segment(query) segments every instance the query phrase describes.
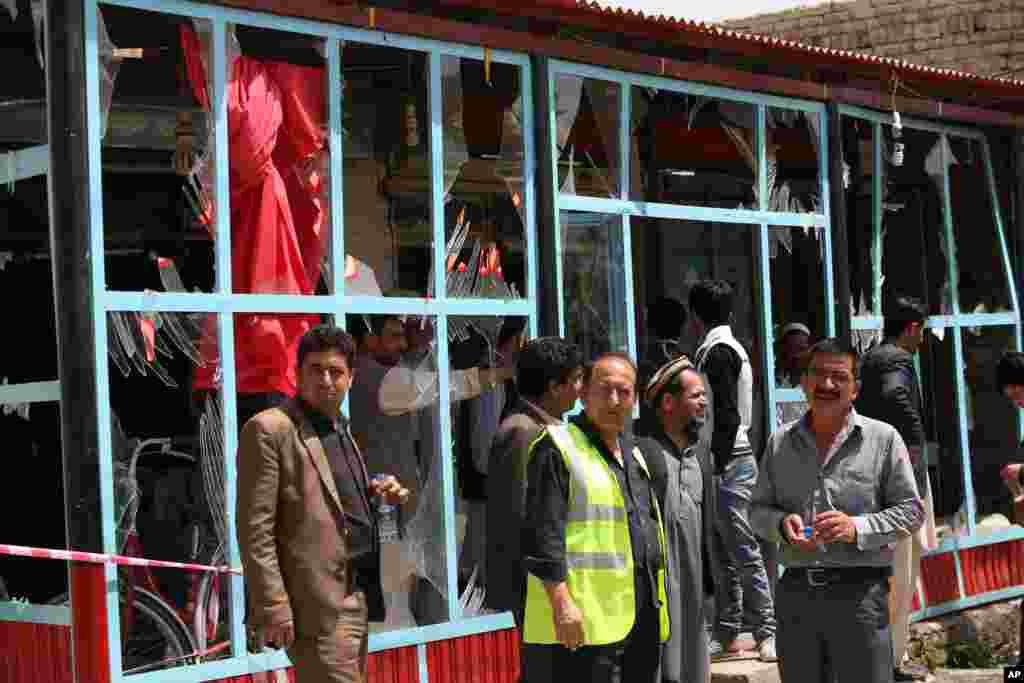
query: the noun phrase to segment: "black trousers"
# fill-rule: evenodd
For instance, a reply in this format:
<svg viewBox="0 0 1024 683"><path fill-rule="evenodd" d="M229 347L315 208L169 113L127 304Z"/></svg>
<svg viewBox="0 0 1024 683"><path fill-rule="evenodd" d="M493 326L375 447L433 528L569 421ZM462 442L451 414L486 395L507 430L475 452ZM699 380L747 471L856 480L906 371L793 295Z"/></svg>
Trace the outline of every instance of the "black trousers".
<svg viewBox="0 0 1024 683"><path fill-rule="evenodd" d="M786 571L779 581L776 594L777 638L780 678L783 683L893 683L893 659L888 610L889 586L886 578L830 582L824 587L811 587L802 571Z"/></svg>
<svg viewBox="0 0 1024 683"><path fill-rule="evenodd" d="M659 613L657 608L651 604L650 594L645 581L636 581L640 587L637 593L638 610L632 630L624 641L607 645L584 646L573 652L561 645L544 645L523 643L521 647L521 668L520 683L659 683L660 648Z"/></svg>

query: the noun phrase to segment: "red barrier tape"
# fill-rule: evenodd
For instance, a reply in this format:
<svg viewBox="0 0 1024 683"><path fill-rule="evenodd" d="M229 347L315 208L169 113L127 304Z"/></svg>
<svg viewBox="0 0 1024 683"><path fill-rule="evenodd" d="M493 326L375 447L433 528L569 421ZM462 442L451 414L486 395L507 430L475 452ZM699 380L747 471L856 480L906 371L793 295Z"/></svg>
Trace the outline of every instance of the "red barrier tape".
<svg viewBox="0 0 1024 683"><path fill-rule="evenodd" d="M101 564L109 563L123 565L180 569L194 571L242 574L242 569L223 566L215 566L147 559L117 555L112 555L79 551L72 551L0 544L0 555L31 557L33 558L83 562Z"/></svg>

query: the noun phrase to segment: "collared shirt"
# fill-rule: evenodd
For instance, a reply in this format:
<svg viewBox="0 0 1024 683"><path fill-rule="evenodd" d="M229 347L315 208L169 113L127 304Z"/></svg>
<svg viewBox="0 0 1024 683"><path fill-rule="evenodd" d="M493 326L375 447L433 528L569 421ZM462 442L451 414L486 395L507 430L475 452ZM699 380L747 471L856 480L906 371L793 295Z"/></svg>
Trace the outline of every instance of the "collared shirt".
<svg viewBox="0 0 1024 683"><path fill-rule="evenodd" d="M523 564L526 570L544 581L555 583L565 581L567 574L566 555L566 528L569 510L570 476L562 455L549 436L535 445L527 469L526 515L522 535ZM606 460L615 476L622 492L627 515L633 559L638 577L645 577L650 596L656 600L655 580L656 570L661 567L662 559L653 486L634 456L632 439L625 435L619 435L623 459L622 464L613 456L586 415L582 413L572 418L571 422L581 429Z"/></svg>
<svg viewBox="0 0 1024 683"><path fill-rule="evenodd" d="M782 562L786 567L843 566L892 566L893 543L916 531L924 522L924 509L915 484L910 458L903 440L891 425L859 415L852 408L847 424L834 441L823 463L819 463L818 451L808 412L803 418L772 434L768 441L751 503L751 524L762 538L782 543ZM780 525L785 516L795 513L808 518L811 500L817 513L838 509L850 516L856 528L856 538L853 544L839 542L825 545L813 552L804 552L782 539Z"/></svg>
<svg viewBox="0 0 1024 683"><path fill-rule="evenodd" d="M342 415L334 422L301 401L299 402L319 437L330 466L349 530L349 550L353 565L360 569L375 571L379 550L378 531L375 511L369 497L369 483L365 466L347 434L347 422Z"/></svg>

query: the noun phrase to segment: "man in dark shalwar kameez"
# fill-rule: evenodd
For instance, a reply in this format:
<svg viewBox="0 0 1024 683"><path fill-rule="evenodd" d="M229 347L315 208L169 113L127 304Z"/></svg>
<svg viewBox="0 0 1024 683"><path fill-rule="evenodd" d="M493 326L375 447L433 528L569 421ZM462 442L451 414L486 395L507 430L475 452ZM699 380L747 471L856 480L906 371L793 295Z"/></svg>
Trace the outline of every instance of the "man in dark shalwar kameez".
<svg viewBox="0 0 1024 683"><path fill-rule="evenodd" d="M656 429L652 436L638 443L649 464L663 514L668 549L667 584L671 637L662 647L661 680L665 683L689 682L702 683L710 680L710 662L704 611L705 597L714 593L708 545L711 541L716 497L712 482L713 467L709 440L702 437L707 401L703 379L687 357L683 356L663 365L648 382L644 397L656 419Z"/></svg>

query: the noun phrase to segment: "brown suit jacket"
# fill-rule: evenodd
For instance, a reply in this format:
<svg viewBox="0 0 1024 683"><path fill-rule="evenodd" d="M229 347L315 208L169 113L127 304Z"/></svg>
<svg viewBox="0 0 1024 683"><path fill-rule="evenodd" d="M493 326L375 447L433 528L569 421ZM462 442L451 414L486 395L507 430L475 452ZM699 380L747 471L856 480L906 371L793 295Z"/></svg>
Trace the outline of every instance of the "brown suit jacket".
<svg viewBox="0 0 1024 683"><path fill-rule="evenodd" d="M526 490L525 473L529 446L548 424L560 424L552 417L543 415L521 399L516 406L501 423L493 439L488 462L486 517L486 564L487 570L485 603L491 609L516 611L522 608L525 585L525 573L521 567L520 534L523 522Z"/></svg>
<svg viewBox="0 0 1024 683"><path fill-rule="evenodd" d="M249 625L258 628L293 620L297 638L312 637L331 632L338 620L344 599L352 590L349 562L348 528L327 456L314 428L295 399L256 415L244 425L239 443L236 525L246 583Z"/></svg>

